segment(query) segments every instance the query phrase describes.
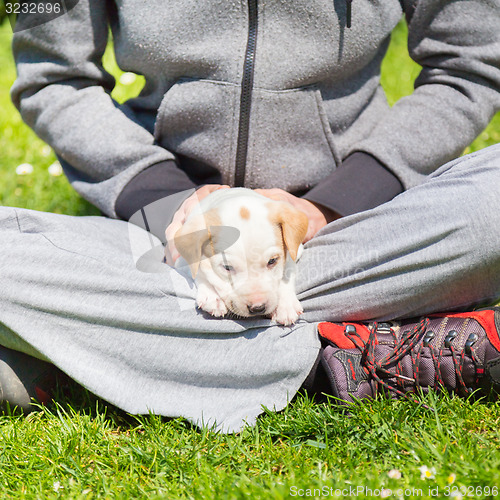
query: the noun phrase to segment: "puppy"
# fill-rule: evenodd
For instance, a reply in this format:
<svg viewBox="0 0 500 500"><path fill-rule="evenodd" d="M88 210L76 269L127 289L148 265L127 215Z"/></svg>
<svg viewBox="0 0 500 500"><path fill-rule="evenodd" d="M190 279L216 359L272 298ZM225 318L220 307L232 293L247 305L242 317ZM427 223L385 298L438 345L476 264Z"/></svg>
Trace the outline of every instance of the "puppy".
<svg viewBox="0 0 500 500"><path fill-rule="evenodd" d="M284 325L292 325L303 311L295 292L296 261L302 250L301 243L307 231L308 217L287 202L274 201L245 188L234 188L215 191L202 200L175 235L174 242L182 258L186 261L197 284L197 307L219 318L230 312L241 317L264 315Z"/></svg>

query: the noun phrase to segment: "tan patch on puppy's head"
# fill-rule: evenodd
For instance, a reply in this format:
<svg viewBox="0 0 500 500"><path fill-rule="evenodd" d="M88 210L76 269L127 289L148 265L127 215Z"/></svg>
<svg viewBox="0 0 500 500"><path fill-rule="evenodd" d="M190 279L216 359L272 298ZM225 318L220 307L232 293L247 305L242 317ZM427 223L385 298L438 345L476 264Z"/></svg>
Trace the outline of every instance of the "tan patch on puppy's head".
<svg viewBox="0 0 500 500"><path fill-rule="evenodd" d="M243 205L240 209L240 217L245 220L251 219L250 218L250 211L244 206Z"/></svg>
<svg viewBox="0 0 500 500"><path fill-rule="evenodd" d="M282 240L291 256L294 261L296 261L298 249L304 238L307 232L308 226L308 218L306 214L286 202L269 202L267 205L269 212L268 217L271 223L278 226L281 231Z"/></svg>

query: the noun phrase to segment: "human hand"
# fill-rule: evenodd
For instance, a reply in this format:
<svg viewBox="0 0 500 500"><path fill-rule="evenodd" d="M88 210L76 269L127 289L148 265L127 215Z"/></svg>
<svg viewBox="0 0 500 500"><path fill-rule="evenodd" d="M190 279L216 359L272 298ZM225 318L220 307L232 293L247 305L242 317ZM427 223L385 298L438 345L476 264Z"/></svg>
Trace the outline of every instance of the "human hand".
<svg viewBox="0 0 500 500"><path fill-rule="evenodd" d="M165 231L166 243L165 255L167 264L173 266L180 255L175 246L174 241L175 235L185 222L187 218L192 211L201 200L213 192L220 189L228 189L230 186L217 184L207 184L197 190L183 202L179 209L175 213L171 222Z"/></svg>
<svg viewBox="0 0 500 500"><path fill-rule="evenodd" d="M279 188L273 188L271 189L256 189L255 192L274 200L287 202L293 205L293 206L307 215L309 222L308 229L303 242L304 243L308 241L323 227L330 222L339 218L340 218L340 215L333 211L323 206L302 198L299 198Z"/></svg>

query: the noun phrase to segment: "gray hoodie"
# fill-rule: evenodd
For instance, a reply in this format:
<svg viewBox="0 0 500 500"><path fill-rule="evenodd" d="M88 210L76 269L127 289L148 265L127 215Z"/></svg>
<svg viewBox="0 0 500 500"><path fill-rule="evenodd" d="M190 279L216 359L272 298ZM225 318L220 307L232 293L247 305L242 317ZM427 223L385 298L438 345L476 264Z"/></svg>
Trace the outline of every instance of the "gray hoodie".
<svg viewBox="0 0 500 500"><path fill-rule="evenodd" d="M352 1L352 26L348 28L350 0L115 0L82 0L68 13L48 23L15 34L13 46L19 76L12 89L12 97L24 120L56 151L74 188L108 215L116 217L116 200L127 186L138 184L145 171L161 171L155 188L166 195L212 181L248 187L280 187L342 212L334 200L352 191L360 199L370 190L382 193L375 205L398 193L399 188L383 190L391 181L404 190L417 184L440 165L459 155L488 123L500 105L500 2L496 0L464 1L416 0ZM423 67L412 94L389 108L380 84L380 65L388 47L390 34L404 13L408 19L410 56ZM101 61L111 26L117 61L122 69L144 75L147 82L139 97L120 106L109 97L115 81L103 68ZM353 157L373 166L364 170L337 168ZM362 200L359 207L370 208Z"/></svg>

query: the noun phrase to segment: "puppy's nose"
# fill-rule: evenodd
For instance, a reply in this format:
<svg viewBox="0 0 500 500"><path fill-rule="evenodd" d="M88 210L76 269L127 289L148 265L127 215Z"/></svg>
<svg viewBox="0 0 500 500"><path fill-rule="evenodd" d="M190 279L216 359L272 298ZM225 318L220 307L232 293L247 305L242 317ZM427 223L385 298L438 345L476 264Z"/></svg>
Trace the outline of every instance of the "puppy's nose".
<svg viewBox="0 0 500 500"><path fill-rule="evenodd" d="M251 304L247 305L248 310L250 314L261 314L265 312L266 308L266 304L264 303L254 303L256 304Z"/></svg>

